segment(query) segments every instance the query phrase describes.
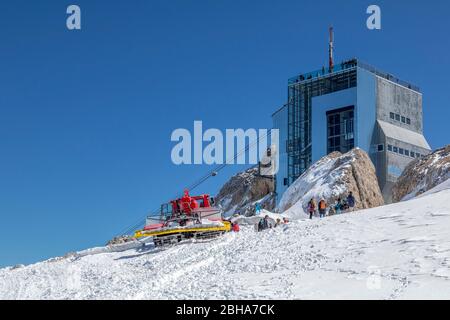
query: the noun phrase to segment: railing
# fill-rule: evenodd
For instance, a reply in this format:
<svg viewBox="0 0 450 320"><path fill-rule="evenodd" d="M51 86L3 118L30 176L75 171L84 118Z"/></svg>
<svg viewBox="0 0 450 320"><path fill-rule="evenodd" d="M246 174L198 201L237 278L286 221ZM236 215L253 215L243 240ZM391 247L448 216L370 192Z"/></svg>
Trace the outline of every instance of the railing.
<svg viewBox="0 0 450 320"><path fill-rule="evenodd" d="M336 65L333 67L333 71L331 73L328 67L324 67L321 69L314 71L298 75L298 76L290 78L288 81L288 84L292 84L301 82L325 76L350 69L351 69L357 66L357 60L353 59Z"/></svg>
<svg viewBox="0 0 450 320"><path fill-rule="evenodd" d="M358 62L358 66L379 76L386 79L403 86L415 91L420 92L420 88L419 87L408 82L400 79L388 73L382 71L366 63L359 61Z"/></svg>
<svg viewBox="0 0 450 320"><path fill-rule="evenodd" d="M393 82L410 89L415 91L420 92L420 88L419 87L408 82L400 79L386 72L380 70L364 62L354 59L347 61L337 64L333 68L333 72L330 72L329 67L324 67L318 70L306 73L293 77L288 80L288 85L299 83L310 80L315 79L343 71L358 67L362 68L378 76Z"/></svg>

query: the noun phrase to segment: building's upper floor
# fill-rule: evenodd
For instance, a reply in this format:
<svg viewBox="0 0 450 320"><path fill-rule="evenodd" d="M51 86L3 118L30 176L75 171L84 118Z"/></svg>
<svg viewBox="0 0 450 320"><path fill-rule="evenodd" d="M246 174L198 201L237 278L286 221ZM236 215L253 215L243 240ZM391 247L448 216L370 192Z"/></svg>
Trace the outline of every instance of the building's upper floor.
<svg viewBox="0 0 450 320"><path fill-rule="evenodd" d="M350 70L359 67L368 71L380 77L417 92L420 92L420 88L417 86L405 81L398 78L389 73L383 71L357 59L358 58L354 58L335 65L330 73L329 68L323 67L321 69L310 72L300 74L292 78L288 79L288 85L293 85L298 84L304 82L313 81L337 73Z"/></svg>

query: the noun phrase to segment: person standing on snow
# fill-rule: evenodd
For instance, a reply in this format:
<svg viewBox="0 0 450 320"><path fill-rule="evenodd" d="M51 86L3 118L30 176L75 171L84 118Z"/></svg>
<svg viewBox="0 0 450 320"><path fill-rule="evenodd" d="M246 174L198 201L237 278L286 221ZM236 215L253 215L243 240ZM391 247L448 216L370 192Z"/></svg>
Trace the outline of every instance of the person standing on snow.
<svg viewBox="0 0 450 320"><path fill-rule="evenodd" d="M259 232L263 230L264 220L265 219L260 219L260 220L257 224L257 231Z"/></svg>
<svg viewBox="0 0 450 320"><path fill-rule="evenodd" d="M277 218L276 222L274 227L281 226L282 224L282 222L280 218Z"/></svg>
<svg viewBox="0 0 450 320"><path fill-rule="evenodd" d="M322 198L319 203L318 208L319 206L318 210L319 208L319 214L320 218L324 218L326 213L326 209L327 207L325 200Z"/></svg>
<svg viewBox="0 0 450 320"><path fill-rule="evenodd" d="M261 204L257 203L255 205L255 213L256 215L260 213L261 209L260 205Z"/></svg>
<svg viewBox="0 0 450 320"><path fill-rule="evenodd" d="M309 201L307 209L310 216L310 219L312 219L312 218L315 213L316 209L316 205L314 200L313 198Z"/></svg>
<svg viewBox="0 0 450 320"><path fill-rule="evenodd" d="M269 221L269 217L267 214L264 219L264 229L267 229L272 228L272 227Z"/></svg>
<svg viewBox="0 0 450 320"><path fill-rule="evenodd" d="M259 221L258 226L258 231L262 231L267 229L271 227L269 221L269 217L267 214L264 218Z"/></svg>
<svg viewBox="0 0 450 320"><path fill-rule="evenodd" d="M341 214L343 208L343 204L341 198L338 198L337 202L334 207L336 214Z"/></svg>
<svg viewBox="0 0 450 320"><path fill-rule="evenodd" d="M347 203L349 207L349 211L354 211L355 203L355 199L352 192L350 191L349 195L347 197Z"/></svg>

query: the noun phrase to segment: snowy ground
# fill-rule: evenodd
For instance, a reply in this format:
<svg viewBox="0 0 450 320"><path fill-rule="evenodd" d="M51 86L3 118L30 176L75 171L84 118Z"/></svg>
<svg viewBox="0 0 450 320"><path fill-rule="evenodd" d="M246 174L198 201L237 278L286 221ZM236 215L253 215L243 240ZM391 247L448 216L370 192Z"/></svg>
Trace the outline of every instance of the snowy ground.
<svg viewBox="0 0 450 320"><path fill-rule="evenodd" d="M291 222L286 229L279 228L256 234L251 226L243 227L240 233L230 233L220 239L205 243L187 243L162 250L150 247L143 251L130 250L119 253L103 253L74 258L57 259L16 269L6 268L0 270L0 299L224 299L409 299L450 299L450 190L446 189L413 200L383 207L310 221L301 220Z"/></svg>

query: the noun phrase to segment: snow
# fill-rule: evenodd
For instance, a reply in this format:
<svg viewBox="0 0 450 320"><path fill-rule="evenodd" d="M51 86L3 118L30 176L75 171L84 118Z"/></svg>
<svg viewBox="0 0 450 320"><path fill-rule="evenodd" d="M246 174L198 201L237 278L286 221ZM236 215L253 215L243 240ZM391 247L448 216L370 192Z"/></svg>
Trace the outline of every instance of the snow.
<svg viewBox="0 0 450 320"><path fill-rule="evenodd" d="M438 192L448 189L450 189L450 176L449 179L446 180L440 184L433 188L429 190L420 196L418 197L421 197Z"/></svg>
<svg viewBox="0 0 450 320"><path fill-rule="evenodd" d="M234 216L229 220L234 223L236 222L240 225L253 225L253 226L266 216L268 216L270 220L269 221L274 225L277 220L278 219L283 220L283 218L290 218L288 215L284 214L273 213L267 210L263 209L258 214L251 216L247 217L242 215Z"/></svg>
<svg viewBox="0 0 450 320"><path fill-rule="evenodd" d="M205 242L188 242L162 249L151 246L117 252L103 248L96 248L68 256L14 269L8 268L0 269L0 299L450 299L450 207L450 190L447 182L441 189L421 197L391 205L321 219L292 221L284 228L277 228L257 233L252 226L242 226L240 233L229 233L218 239Z"/></svg>
<svg viewBox="0 0 450 320"><path fill-rule="evenodd" d="M431 194L437 192L450 188L450 174L449 172L447 180L439 184L421 195L418 193L422 190L426 190L426 184L427 186L426 180L424 180L419 184L409 193L402 198L402 201L407 201L417 196L418 197L425 195ZM419 194L418 196L416 195Z"/></svg>
<svg viewBox="0 0 450 320"><path fill-rule="evenodd" d="M345 185L339 182L346 169L350 166L353 158L349 157L339 167L335 168L335 163L343 158L337 158L325 157L315 163L283 193L283 195L278 206L279 210L286 210L285 214L292 218L303 216L303 213L306 212L307 203L313 198L318 199L322 198L327 199L341 195L346 191Z"/></svg>

